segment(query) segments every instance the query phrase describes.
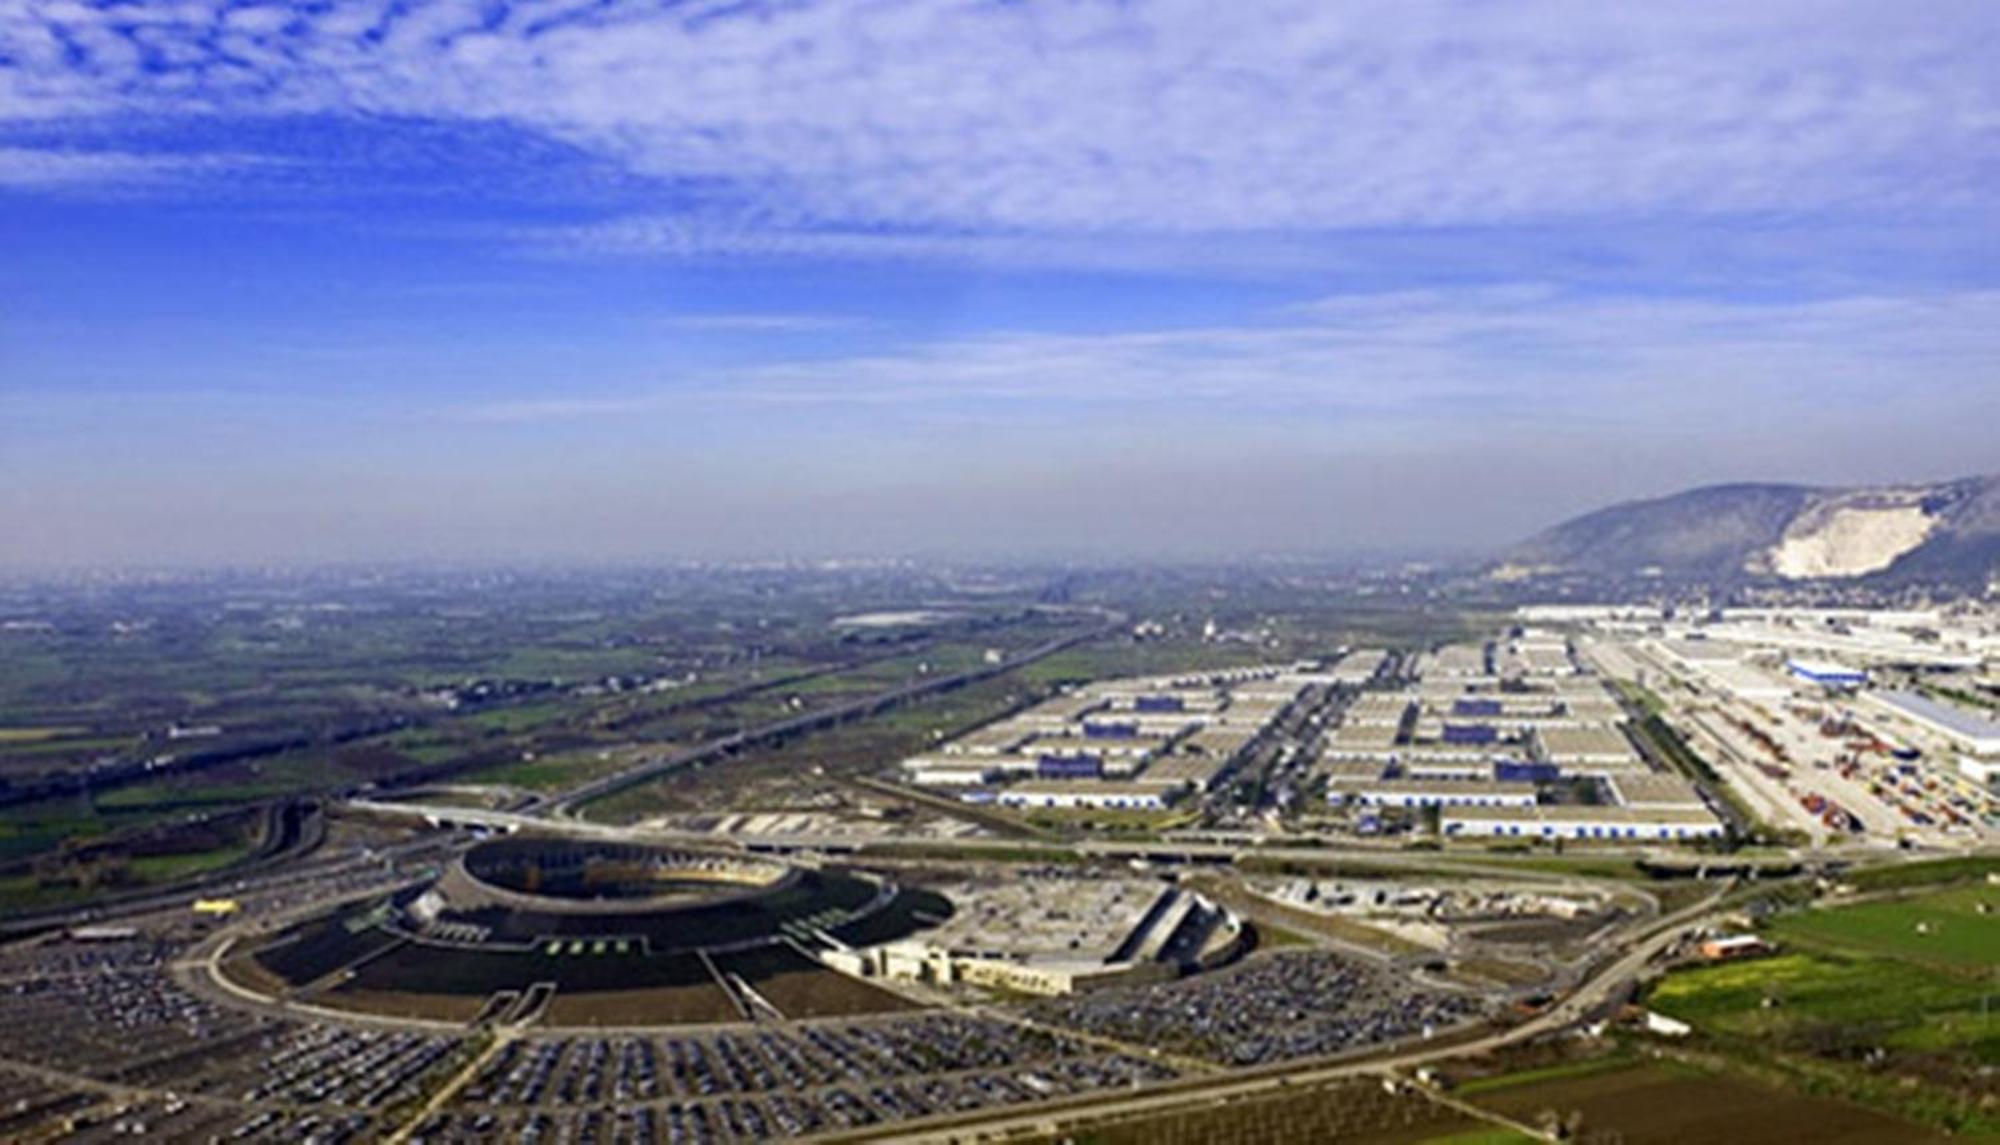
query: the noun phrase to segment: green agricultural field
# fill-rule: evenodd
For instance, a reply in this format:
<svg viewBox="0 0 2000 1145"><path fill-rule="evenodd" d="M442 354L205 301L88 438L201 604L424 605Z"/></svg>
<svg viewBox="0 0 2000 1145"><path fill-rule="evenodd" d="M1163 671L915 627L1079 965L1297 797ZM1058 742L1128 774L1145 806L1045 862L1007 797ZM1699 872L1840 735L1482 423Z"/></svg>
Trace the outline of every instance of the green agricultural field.
<svg viewBox="0 0 2000 1145"><path fill-rule="evenodd" d="M97 798L98 806L107 811L135 811L153 808L169 808L173 809L240 804L306 790L313 785L302 778L294 780L273 766L269 778L238 781L220 781L205 785L195 782L193 777L182 777L116 789Z"/></svg>
<svg viewBox="0 0 2000 1145"><path fill-rule="evenodd" d="M1640 1063L1637 1057L1626 1052L1542 1066L1471 1080L1455 1087L1454 1091L1458 1096L1470 1098L1479 1094L1533 1085L1546 1084L1628 1070Z"/></svg>
<svg viewBox="0 0 2000 1145"><path fill-rule="evenodd" d="M248 857L255 849L246 843L211 851L185 854L136 857L130 861L130 872L135 879L148 884L169 882L220 869Z"/></svg>
<svg viewBox="0 0 2000 1145"><path fill-rule="evenodd" d="M168 817L168 812L150 810L133 812L103 811L75 801L36 804L0 810L0 862L19 859L46 851L66 841L86 841L124 828L144 825Z"/></svg>
<svg viewBox="0 0 2000 1145"><path fill-rule="evenodd" d="M1060 652L1022 669L1014 677L1031 686L1080 683L1112 677L1226 669L1265 662L1272 657L1272 652L1247 645L1219 645L1174 641L1143 643L1120 641L1085 645Z"/></svg>
<svg viewBox="0 0 2000 1145"><path fill-rule="evenodd" d="M1821 947L1891 956L1912 961L1976 968L1993 966L2000 958L2000 889L1980 884L1908 898L1809 911L1785 917L1771 928L1776 937Z"/></svg>
<svg viewBox="0 0 2000 1145"><path fill-rule="evenodd" d="M1652 992L1650 1004L1656 1009L1704 1029L1752 1038L1779 1038L1825 1024L1858 1030L1884 1030L1917 1022L1929 1014L1978 1009L1985 992L1979 980L1929 971L1887 958L1849 958L1811 953L1785 953L1774 957L1680 971L1663 980Z"/></svg>
<svg viewBox="0 0 2000 1145"><path fill-rule="evenodd" d="M80 734L84 729L72 726L47 726L37 727L0 727L0 746L10 746L31 743Z"/></svg>
<svg viewBox="0 0 2000 1145"><path fill-rule="evenodd" d="M33 870L0 876L0 914L56 907L88 900L108 890L123 891L162 886L219 870L248 858L257 848L249 838L235 838L225 844L202 849L132 856L122 860L118 869L99 886L45 878Z"/></svg>
<svg viewBox="0 0 2000 1145"><path fill-rule="evenodd" d="M1472 1129L1426 1139L1418 1145L1532 1145L1540 1139L1515 1130L1499 1126Z"/></svg>
<svg viewBox="0 0 2000 1145"><path fill-rule="evenodd" d="M1770 958L1678 971L1653 987L1647 1005L1693 1024L1710 1046L1752 1071L1775 1075L1808 1092L1835 1093L1955 1132L2000 1134L2000 1118L1980 1103L1989 1086L1987 1071L2000 1063L2000 1012L1990 1008L2000 983L1981 969L1828 949L1799 949Z"/></svg>
<svg viewBox="0 0 2000 1145"><path fill-rule="evenodd" d="M370 741L385 750L396 752L419 764L437 764L465 754L469 748L443 728L433 727L399 732Z"/></svg>
<svg viewBox="0 0 2000 1145"><path fill-rule="evenodd" d="M74 886L44 885L33 875L0 876L0 915L52 908L80 901L97 892Z"/></svg>
<svg viewBox="0 0 2000 1145"><path fill-rule="evenodd" d="M56 840L87 836L103 829L95 815L80 814L70 806L50 806L37 809L13 809L0 814L0 861L18 854L27 854L43 849Z"/></svg>
<svg viewBox="0 0 2000 1145"><path fill-rule="evenodd" d="M453 782L502 785L540 792L556 791L602 777L634 765L646 752L628 749L603 748L570 752L507 763L466 773L456 778Z"/></svg>
<svg viewBox="0 0 2000 1145"><path fill-rule="evenodd" d="M1387 1093L1373 1080L1360 1080L1241 1096L1218 1102L1197 1100L1127 1119L1063 1130L1060 1134L1025 1138L1036 1145L1208 1145L1219 1141L1236 1145L1285 1145L1296 1142L1336 1142L1354 1145L1510 1145L1535 1139L1435 1102L1419 1092Z"/></svg>
<svg viewBox="0 0 2000 1145"><path fill-rule="evenodd" d="M38 736L0 742L0 758L28 761L68 755L95 755L133 747L138 741L132 737L114 736L88 736L77 738L69 738L58 736Z"/></svg>
<svg viewBox="0 0 2000 1145"><path fill-rule="evenodd" d="M832 777L871 775L885 771L902 758L1023 704L1032 696L1012 673L945 693L928 696L871 717L750 750L707 768L680 772L600 799L583 810L586 817L600 822L628 822L648 815L721 806L751 784L775 785L799 794L815 784L807 780L815 768Z"/></svg>
<svg viewBox="0 0 2000 1145"><path fill-rule="evenodd" d="M1019 652L1091 621L1043 613L986 592L933 623L882 633L841 631L832 618L953 592L923 572L661 570L495 576L423 570L357 579L344 573L252 578L177 578L75 592L51 585L18 589L11 612L60 620L0 637L0 780L19 787L114 756L127 763L142 755L204 756L182 775L135 774L93 792L97 803L60 797L0 814L0 860L49 850L63 841L190 810L394 777L434 783L483 766L511 782L544 789L593 772L587 753L640 741L663 751L708 741L766 721L981 663L988 647ZM482 683L501 698L451 710L427 692ZM155 737L172 725L217 725L221 736L169 745ZM797 758L796 744L794 750L767 770L775 784ZM42 821L75 817L74 830L49 830ZM1030 579L1021 590L1030 601L1041 587ZM867 744L867 771L882 766ZM509 771L528 752L537 761Z"/></svg>
<svg viewBox="0 0 2000 1145"><path fill-rule="evenodd" d="M574 702L557 699L541 702L495 707L464 715L454 721L457 725L487 731L515 733L574 716L579 710Z"/></svg>

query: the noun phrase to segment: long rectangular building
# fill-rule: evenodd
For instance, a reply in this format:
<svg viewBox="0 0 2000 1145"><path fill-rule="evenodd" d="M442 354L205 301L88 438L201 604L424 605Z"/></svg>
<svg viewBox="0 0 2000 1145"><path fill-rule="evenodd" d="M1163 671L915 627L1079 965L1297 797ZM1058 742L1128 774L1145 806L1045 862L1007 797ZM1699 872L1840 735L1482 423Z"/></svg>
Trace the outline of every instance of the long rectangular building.
<svg viewBox="0 0 2000 1145"><path fill-rule="evenodd" d="M1440 828L1444 835L1588 840L1687 841L1720 837L1724 832L1723 823L1707 810L1676 808L1650 809L1609 806L1585 806L1485 807L1447 806L1440 812Z"/></svg>
<svg viewBox="0 0 2000 1145"><path fill-rule="evenodd" d="M1414 808L1426 806L1533 807L1538 793L1533 783L1471 780L1375 779L1377 780L1341 784L1336 790L1365 805Z"/></svg>
<svg viewBox="0 0 2000 1145"><path fill-rule="evenodd" d="M1950 740L1958 747L1976 756L2000 756L2000 721L1916 693L1887 689L1863 691L1862 697L1876 706Z"/></svg>
<svg viewBox="0 0 2000 1145"><path fill-rule="evenodd" d="M1536 728L1533 735L1535 754L1542 760L1560 765L1565 771L1596 772L1606 770L1643 769L1643 761L1629 739L1616 726L1602 725L1546 726Z"/></svg>
<svg viewBox="0 0 2000 1145"><path fill-rule="evenodd" d="M1378 675L1388 659L1388 653L1380 649L1355 649L1344 655L1329 673L1336 683L1351 686L1357 686L1371 681Z"/></svg>
<svg viewBox="0 0 2000 1145"><path fill-rule="evenodd" d="M1004 789L998 796L998 802L1004 806L1019 808L1145 810L1164 810L1187 785L1183 783L1149 781L1143 778L1116 782L1100 780L1027 780Z"/></svg>

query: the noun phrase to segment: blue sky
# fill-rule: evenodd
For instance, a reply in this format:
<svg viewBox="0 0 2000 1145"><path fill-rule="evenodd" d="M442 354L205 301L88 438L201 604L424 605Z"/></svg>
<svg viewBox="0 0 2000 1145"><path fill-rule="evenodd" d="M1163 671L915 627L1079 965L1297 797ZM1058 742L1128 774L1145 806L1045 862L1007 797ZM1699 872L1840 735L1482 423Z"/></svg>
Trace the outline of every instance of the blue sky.
<svg viewBox="0 0 2000 1145"><path fill-rule="evenodd" d="M2000 8L1988 3L1528 4L1247 0L1243 3L590 3L0 0L0 526L2 564L425 558L632 558L868 552L1162 556L1461 548L1497 543L1604 501L1717 480L1879 481L2000 470Z"/></svg>

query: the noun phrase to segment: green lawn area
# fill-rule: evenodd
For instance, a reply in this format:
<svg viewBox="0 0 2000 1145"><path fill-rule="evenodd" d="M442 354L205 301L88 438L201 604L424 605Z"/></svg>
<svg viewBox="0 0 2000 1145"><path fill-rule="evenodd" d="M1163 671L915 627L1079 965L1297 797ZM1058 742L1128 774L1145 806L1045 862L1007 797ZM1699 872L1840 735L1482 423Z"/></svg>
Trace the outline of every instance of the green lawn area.
<svg viewBox="0 0 2000 1145"><path fill-rule="evenodd" d="M1863 891L1885 890L1976 881L2000 872L2000 856L1968 856L1857 869L1848 873L1843 881Z"/></svg>
<svg viewBox="0 0 2000 1145"><path fill-rule="evenodd" d="M1918 962L1968 967L1989 967L2000 961L2000 889L1980 884L1908 898L1809 911L1783 917L1770 929L1777 938L1823 947L1903 958Z"/></svg>
<svg viewBox="0 0 2000 1145"><path fill-rule="evenodd" d="M1649 689L1634 682L1612 679L1611 684L1626 700L1636 705L1648 716L1659 715L1665 711L1665 705L1658 695Z"/></svg>
<svg viewBox="0 0 2000 1145"><path fill-rule="evenodd" d="M204 852L169 855L136 857L130 861L130 870L133 876L143 883L164 883L219 869L247 857L254 849L247 844Z"/></svg>
<svg viewBox="0 0 2000 1145"><path fill-rule="evenodd" d="M1516 869L1589 878L1644 880L1648 877L1639 868L1634 860L1613 856L1580 855L1576 856L1531 855L1513 856L1484 851L1462 853L1448 850L1443 854L1453 862L1465 862L1505 869Z"/></svg>

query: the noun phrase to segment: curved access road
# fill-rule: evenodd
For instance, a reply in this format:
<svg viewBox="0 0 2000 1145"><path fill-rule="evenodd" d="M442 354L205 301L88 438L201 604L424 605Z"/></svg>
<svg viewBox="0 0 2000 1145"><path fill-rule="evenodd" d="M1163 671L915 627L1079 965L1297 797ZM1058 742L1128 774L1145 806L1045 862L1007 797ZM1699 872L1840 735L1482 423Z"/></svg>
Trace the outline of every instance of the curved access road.
<svg viewBox="0 0 2000 1145"><path fill-rule="evenodd" d="M895 1141L934 1145L965 1145L1023 1135L1059 1133L1092 1124L1164 1113L1183 1106L1249 1099L1287 1089L1408 1069L1453 1058L1479 1055L1581 1023L1623 994L1652 960L1690 930L1727 910L1713 899L1661 919L1559 1002L1519 1025L1446 1043L1419 1043L1336 1058L1309 1059L1185 1081L1130 1095L1099 1096L1038 1105L924 1119L830 1134L814 1139L829 1142Z"/></svg>

